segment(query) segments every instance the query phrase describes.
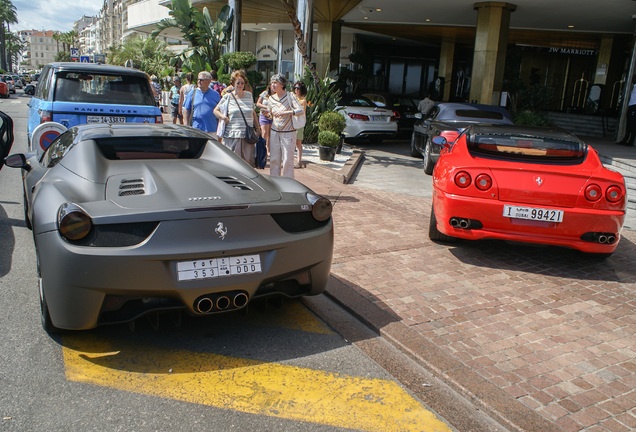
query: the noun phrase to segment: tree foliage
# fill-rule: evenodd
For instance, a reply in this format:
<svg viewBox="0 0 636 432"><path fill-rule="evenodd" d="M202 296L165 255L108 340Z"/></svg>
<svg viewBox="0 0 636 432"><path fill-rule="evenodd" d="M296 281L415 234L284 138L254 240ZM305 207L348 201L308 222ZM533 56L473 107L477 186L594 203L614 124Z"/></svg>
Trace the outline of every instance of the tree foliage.
<svg viewBox="0 0 636 432"><path fill-rule="evenodd" d="M18 23L16 8L10 0L0 0L0 57L1 55L0 64L0 68L7 70L7 57L10 61L12 57L11 55L7 56L6 32L10 32L10 24L14 24Z"/></svg>
<svg viewBox="0 0 636 432"><path fill-rule="evenodd" d="M221 55L221 47L228 42L230 37L233 14L232 10L228 5L224 5L219 12L216 22L212 19L206 6L202 11L192 6L191 0L175 0L167 6L171 18L167 18L160 21L151 35L154 40L165 30L169 28L176 28L180 30L184 39L189 42L190 47L178 55L171 58L170 64L174 66L181 64L182 71L197 73L202 70L210 70L214 68Z"/></svg>
<svg viewBox="0 0 636 432"><path fill-rule="evenodd" d="M309 68L305 68L305 74L302 80L307 88L307 92L306 99L308 103L306 111L306 122L303 141L305 143L315 143L319 132L318 125L319 119L322 113L334 111L341 96L341 92L336 84L333 73L329 73L325 78L316 83Z"/></svg>
<svg viewBox="0 0 636 432"><path fill-rule="evenodd" d="M151 75L163 76L165 71L166 66L173 53L167 49L167 44L160 40L150 38L145 39L138 35L125 40L122 44L111 47L106 63L124 66L128 60L132 61L134 67Z"/></svg>

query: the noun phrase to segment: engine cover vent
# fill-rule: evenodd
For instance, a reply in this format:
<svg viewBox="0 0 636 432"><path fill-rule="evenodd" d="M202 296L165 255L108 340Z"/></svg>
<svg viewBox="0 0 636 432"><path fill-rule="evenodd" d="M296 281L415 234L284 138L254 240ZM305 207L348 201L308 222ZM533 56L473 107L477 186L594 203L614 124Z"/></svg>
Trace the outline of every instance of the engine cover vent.
<svg viewBox="0 0 636 432"><path fill-rule="evenodd" d="M244 182L240 180L235 177L229 176L217 176L217 178L223 181L227 184L239 190L246 190L250 191L253 190L251 187L247 186Z"/></svg>
<svg viewBox="0 0 636 432"><path fill-rule="evenodd" d="M119 189L118 196L124 196L141 195L145 194L145 188L143 178L138 178L136 179L123 179L120 184Z"/></svg>

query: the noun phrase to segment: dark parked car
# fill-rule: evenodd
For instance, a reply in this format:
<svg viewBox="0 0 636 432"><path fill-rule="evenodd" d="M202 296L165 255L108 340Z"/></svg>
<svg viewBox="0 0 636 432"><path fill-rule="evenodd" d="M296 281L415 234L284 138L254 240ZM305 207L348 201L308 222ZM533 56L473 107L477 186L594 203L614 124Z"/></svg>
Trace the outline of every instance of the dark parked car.
<svg viewBox="0 0 636 432"><path fill-rule="evenodd" d="M24 93L28 95L34 95L37 82L31 82L26 85L24 89Z"/></svg>
<svg viewBox="0 0 636 432"><path fill-rule="evenodd" d="M262 175L209 135L190 127L153 124L100 124L73 127L60 135L39 157L36 152L10 155L5 162L7 166L22 169L26 226L32 228L38 265L39 291L43 328L50 333L60 329L89 329L102 324L129 322L142 315L163 311L183 312L198 316L244 308L252 299L273 296L297 297L322 293L327 283L333 254L333 230L330 201L289 178Z"/></svg>
<svg viewBox="0 0 636 432"><path fill-rule="evenodd" d="M432 138L442 135L451 144L462 131L472 124L505 124L512 125L513 121L509 113L501 107L481 104L457 103L437 103L424 118L421 114L417 114L418 120L415 122L410 147L410 152L413 157L424 157L423 167L426 174L431 175L435 164L439 157L440 147L432 144Z"/></svg>
<svg viewBox="0 0 636 432"><path fill-rule="evenodd" d="M408 96L380 93L367 93L363 95L371 100L378 106L393 110L398 123L398 135L410 135L413 129L413 126L416 120L416 114L418 113L417 104L412 98Z"/></svg>

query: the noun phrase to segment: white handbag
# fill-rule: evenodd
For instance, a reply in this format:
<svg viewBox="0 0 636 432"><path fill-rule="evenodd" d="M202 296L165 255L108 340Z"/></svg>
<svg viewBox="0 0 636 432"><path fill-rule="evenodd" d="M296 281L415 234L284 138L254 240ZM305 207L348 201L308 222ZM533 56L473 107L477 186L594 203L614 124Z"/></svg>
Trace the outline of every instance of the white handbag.
<svg viewBox="0 0 636 432"><path fill-rule="evenodd" d="M306 115L305 111L300 104L300 103L294 95L291 95L290 101L291 101L292 108L294 108L294 102L296 103L298 107L302 110L302 114L292 115L292 122L294 129L299 129L304 127L306 123Z"/></svg>

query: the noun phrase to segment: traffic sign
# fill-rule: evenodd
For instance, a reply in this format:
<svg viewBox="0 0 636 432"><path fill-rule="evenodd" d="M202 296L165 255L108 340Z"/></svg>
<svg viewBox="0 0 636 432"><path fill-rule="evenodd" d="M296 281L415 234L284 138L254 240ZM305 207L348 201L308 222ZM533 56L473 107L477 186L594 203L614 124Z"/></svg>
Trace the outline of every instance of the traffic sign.
<svg viewBox="0 0 636 432"><path fill-rule="evenodd" d="M84 56L80 56L80 62L83 63L89 63L90 61L90 57L87 55L82 55Z"/></svg>
<svg viewBox="0 0 636 432"><path fill-rule="evenodd" d="M70 48L70 56L72 60L78 60L79 58L79 48Z"/></svg>
<svg viewBox="0 0 636 432"><path fill-rule="evenodd" d="M33 132L31 142L32 147L37 145L37 152L40 154L49 147L52 142L62 133L68 129L61 124L56 122L46 122L36 127Z"/></svg>

